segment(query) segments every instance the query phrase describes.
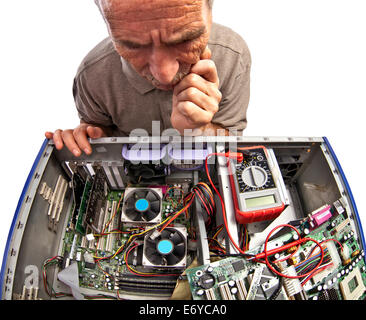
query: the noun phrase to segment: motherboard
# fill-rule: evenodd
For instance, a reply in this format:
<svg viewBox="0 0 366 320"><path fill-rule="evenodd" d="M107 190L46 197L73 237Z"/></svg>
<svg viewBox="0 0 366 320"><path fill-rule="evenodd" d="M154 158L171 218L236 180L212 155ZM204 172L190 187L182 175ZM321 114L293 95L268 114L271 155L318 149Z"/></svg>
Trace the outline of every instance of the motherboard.
<svg viewBox="0 0 366 320"><path fill-rule="evenodd" d="M278 151L262 146L243 147L214 154L209 148L200 151L202 155L179 161L183 153L172 153L176 157L167 164L160 158L137 163L128 156L128 148L124 145L123 162L113 173L120 173L118 185L111 183L110 173L102 163L97 161L90 163L70 161L64 167L69 169L71 202L63 225L50 214L49 229L63 231L57 255L45 260L41 268L45 292L52 299L182 299L205 300L364 300L366 296L366 269L364 252L347 199L341 194L322 197L317 185L301 180L307 169L303 165L310 150L301 150L301 155L286 157ZM311 192L317 206L309 212L307 205L301 203L309 196L298 194L302 192ZM225 186L222 171L231 169L228 181ZM218 161L207 162L209 158L224 159L226 163L220 167ZM65 183L59 183L60 190L65 194ZM48 194L62 194L55 189ZM39 194L47 194L43 187Z"/></svg>

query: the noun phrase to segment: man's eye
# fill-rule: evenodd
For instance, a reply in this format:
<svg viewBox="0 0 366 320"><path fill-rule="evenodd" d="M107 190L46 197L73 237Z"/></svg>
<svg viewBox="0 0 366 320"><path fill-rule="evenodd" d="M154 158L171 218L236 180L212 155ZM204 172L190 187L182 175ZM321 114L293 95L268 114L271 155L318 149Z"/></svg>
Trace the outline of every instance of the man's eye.
<svg viewBox="0 0 366 320"><path fill-rule="evenodd" d="M127 41L119 41L119 44L124 47L128 49L132 49L133 50L147 48L148 46L149 45L144 45L140 44Z"/></svg>

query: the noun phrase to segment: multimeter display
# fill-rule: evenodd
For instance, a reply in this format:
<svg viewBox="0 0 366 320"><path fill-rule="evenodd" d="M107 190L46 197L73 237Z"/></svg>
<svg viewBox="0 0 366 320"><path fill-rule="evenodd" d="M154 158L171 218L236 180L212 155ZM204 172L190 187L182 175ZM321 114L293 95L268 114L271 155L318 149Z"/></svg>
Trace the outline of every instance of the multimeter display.
<svg viewBox="0 0 366 320"><path fill-rule="evenodd" d="M246 204L247 208L256 208L262 206L274 204L276 203L275 197L272 195L268 195L270 196L266 196L250 198L245 199Z"/></svg>
<svg viewBox="0 0 366 320"><path fill-rule="evenodd" d="M275 165L276 160L274 156L269 159L269 150L262 146L255 146L257 147L238 148L238 151L243 150L244 158L242 162L238 163L231 162L230 169L230 180L231 184L235 209L236 219L239 223L246 224L254 222L268 220L276 218L284 209L285 205L281 197L284 191L280 188L283 184L280 183L281 176L279 172L275 173Z"/></svg>

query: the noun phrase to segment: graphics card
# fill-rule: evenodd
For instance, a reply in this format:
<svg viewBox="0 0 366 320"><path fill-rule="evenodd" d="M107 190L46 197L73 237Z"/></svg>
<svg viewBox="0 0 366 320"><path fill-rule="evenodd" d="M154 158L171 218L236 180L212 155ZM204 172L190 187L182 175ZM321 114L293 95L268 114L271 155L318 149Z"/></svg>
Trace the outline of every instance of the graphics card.
<svg viewBox="0 0 366 320"><path fill-rule="evenodd" d="M126 223L139 224L155 224L161 222L162 200L162 190L158 188L126 188L124 198L122 210L121 221Z"/></svg>

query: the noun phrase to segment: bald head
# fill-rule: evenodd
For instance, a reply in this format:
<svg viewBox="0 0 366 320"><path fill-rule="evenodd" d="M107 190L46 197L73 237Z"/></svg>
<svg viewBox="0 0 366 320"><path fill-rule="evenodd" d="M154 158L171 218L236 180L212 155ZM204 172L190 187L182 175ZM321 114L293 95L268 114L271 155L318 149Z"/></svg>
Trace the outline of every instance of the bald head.
<svg viewBox="0 0 366 320"><path fill-rule="evenodd" d="M113 2L121 2L126 1L131 2L135 0L95 0L95 2L101 10L103 12L110 10L111 7ZM205 1L209 9L212 9L213 4L214 0L202 0L204 3ZM181 0L180 2L184 2L184 0L183 1ZM201 0L197 1L200 2L200 1Z"/></svg>

